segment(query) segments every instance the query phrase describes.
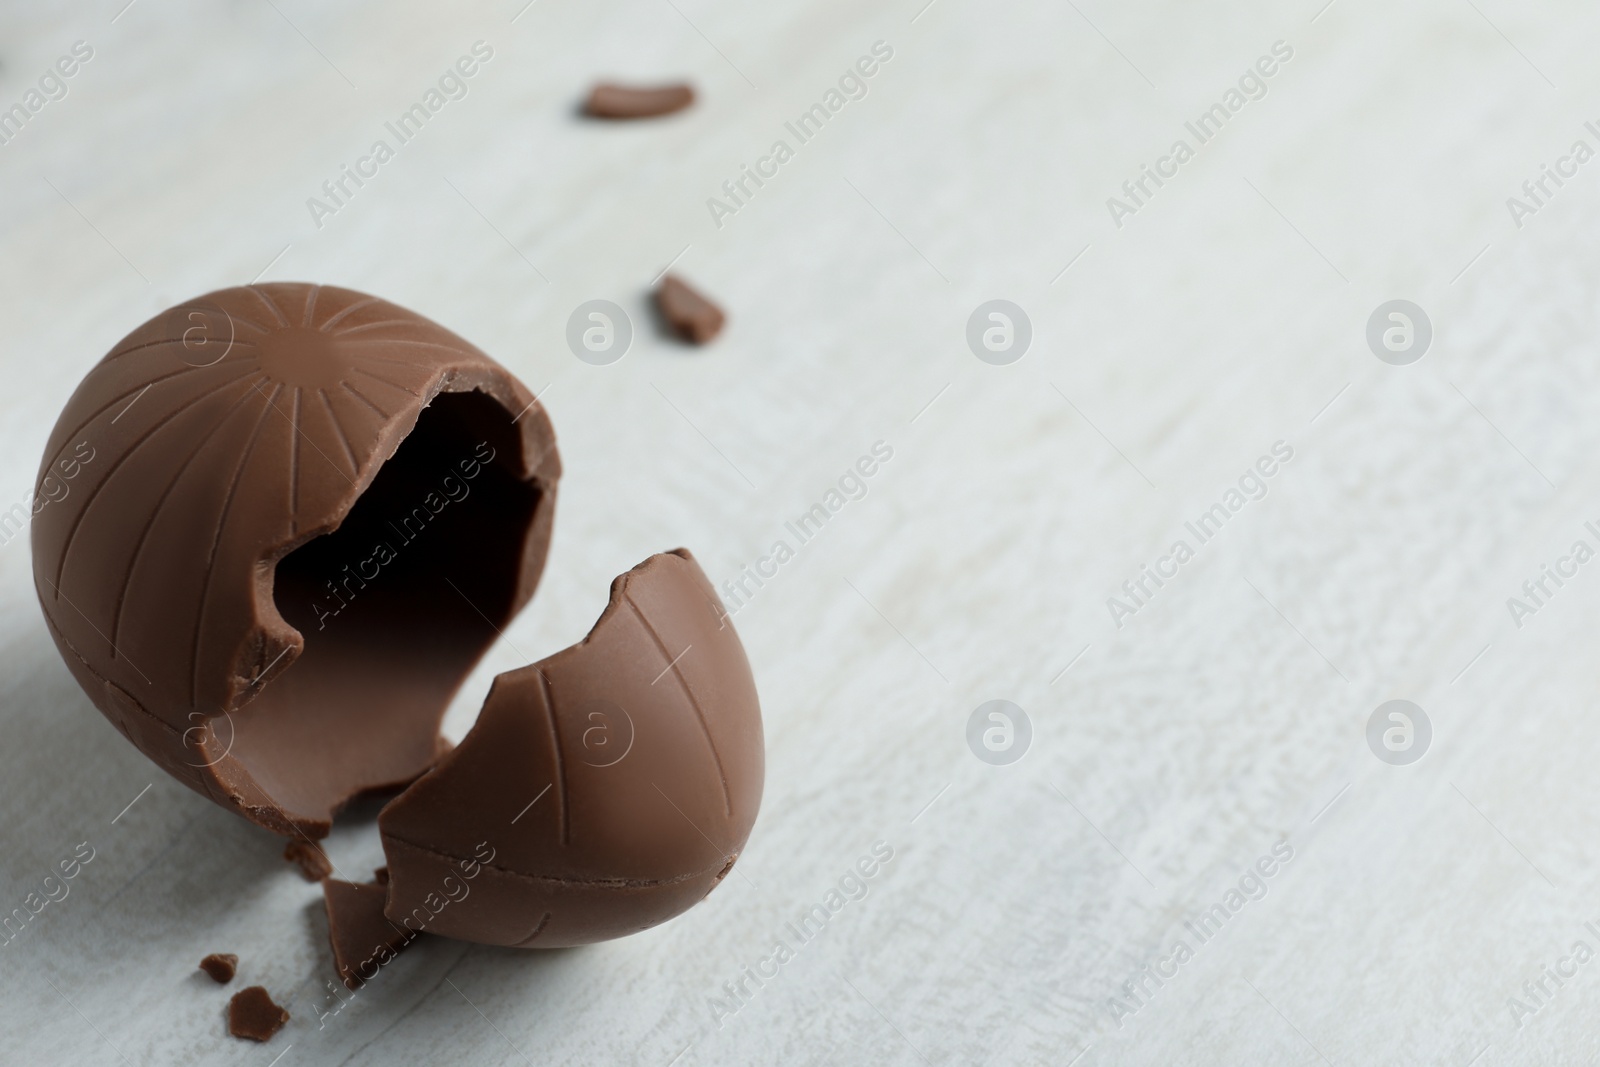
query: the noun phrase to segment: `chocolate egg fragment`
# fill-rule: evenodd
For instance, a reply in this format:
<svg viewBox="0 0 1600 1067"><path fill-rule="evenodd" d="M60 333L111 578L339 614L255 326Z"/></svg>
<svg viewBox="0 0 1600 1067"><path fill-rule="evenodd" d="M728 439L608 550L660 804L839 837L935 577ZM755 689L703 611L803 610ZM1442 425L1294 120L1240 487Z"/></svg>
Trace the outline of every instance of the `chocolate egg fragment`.
<svg viewBox="0 0 1600 1067"><path fill-rule="evenodd" d="M161 313L126 337L89 373L67 404L46 447L38 484L67 459L83 461L66 494L41 509L32 526L34 581L50 631L73 674L99 709L141 750L188 786L277 833L325 837L334 811L360 793L401 787L424 773L441 755L438 725L455 689L537 585L547 552L560 465L549 420L526 386L470 343L418 314L351 290L303 284L268 284L216 291Z"/></svg>
<svg viewBox="0 0 1600 1067"><path fill-rule="evenodd" d="M585 640L538 663L498 676L477 722L462 743L385 808L378 818L390 874L385 912L391 924L494 945L541 948L577 945L629 934L672 918L706 896L731 869L753 826L761 798L764 761L761 718L749 663L709 581L687 550L653 556L613 582L607 607Z"/></svg>

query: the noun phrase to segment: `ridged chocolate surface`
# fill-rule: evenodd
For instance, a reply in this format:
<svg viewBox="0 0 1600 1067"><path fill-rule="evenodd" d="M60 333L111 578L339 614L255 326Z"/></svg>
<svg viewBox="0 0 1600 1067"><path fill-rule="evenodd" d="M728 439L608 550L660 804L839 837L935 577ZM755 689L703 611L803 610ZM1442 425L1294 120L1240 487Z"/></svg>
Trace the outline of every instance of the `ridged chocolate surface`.
<svg viewBox="0 0 1600 1067"><path fill-rule="evenodd" d="M559 464L549 420L528 390L501 366L451 331L382 299L333 287L277 283L218 291L169 309L129 334L90 372L66 405L46 448L39 478L82 443L93 451L66 498L42 510L32 527L35 584L52 635L89 698L145 753L189 786L271 829L322 836L334 809L360 791L403 785L431 765L440 750L436 728L451 694L502 624L533 594L547 550Z"/></svg>
<svg viewBox="0 0 1600 1067"><path fill-rule="evenodd" d="M625 935L664 922L702 899L729 871L748 837L759 809L764 769L762 726L756 690L742 645L701 569L688 552L681 549L653 556L614 581L605 612L585 640L540 662L499 676L474 727L460 745L383 810L379 822L390 872L387 917L412 929L491 944L537 948L576 945Z"/></svg>

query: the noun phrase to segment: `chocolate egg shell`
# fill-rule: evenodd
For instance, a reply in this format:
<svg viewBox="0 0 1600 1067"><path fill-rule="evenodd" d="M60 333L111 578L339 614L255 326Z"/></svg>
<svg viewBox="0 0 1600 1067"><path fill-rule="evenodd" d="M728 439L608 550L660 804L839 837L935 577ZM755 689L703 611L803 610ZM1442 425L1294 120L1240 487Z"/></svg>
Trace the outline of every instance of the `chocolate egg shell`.
<svg viewBox="0 0 1600 1067"><path fill-rule="evenodd" d="M452 694L503 625L533 595L547 552L560 465L549 420L531 393L506 370L465 340L418 314L352 290L303 284L266 284L217 291L161 313L126 337L90 372L66 405L45 450L39 482L65 457L87 455L66 496L41 509L32 526L34 581L51 634L89 699L138 747L185 784L271 830L321 838L338 808L359 793L401 787L430 767L442 750L437 727Z"/></svg>
<svg viewBox="0 0 1600 1067"><path fill-rule="evenodd" d="M614 120L640 119L661 116L681 110L693 103L695 95L692 86L684 83L646 87L602 83L594 86L584 105L584 111L591 117Z"/></svg>
<svg viewBox="0 0 1600 1067"><path fill-rule="evenodd" d="M538 663L498 676L477 722L461 744L385 808L378 819L390 873L385 915L405 928L490 944L537 948L577 945L633 933L675 916L706 896L729 871L748 838L760 804L764 764L762 728L756 691L744 650L704 573L686 550L655 555L614 581L606 610L584 641Z"/></svg>

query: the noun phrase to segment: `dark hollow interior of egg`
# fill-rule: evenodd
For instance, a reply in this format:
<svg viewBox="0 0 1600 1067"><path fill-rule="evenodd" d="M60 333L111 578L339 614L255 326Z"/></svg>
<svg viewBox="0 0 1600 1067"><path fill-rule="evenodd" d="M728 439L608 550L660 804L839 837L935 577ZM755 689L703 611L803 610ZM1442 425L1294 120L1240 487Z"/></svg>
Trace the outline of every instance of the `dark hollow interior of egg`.
<svg viewBox="0 0 1600 1067"><path fill-rule="evenodd" d="M421 414L415 427L337 528L306 543L278 561L273 589L277 610L304 638L303 652L232 717L232 755L292 818L323 822L357 794L398 789L425 771L439 756L438 726L454 692L514 613L518 576L541 492L514 476L520 444L509 413L485 393L442 393Z"/></svg>

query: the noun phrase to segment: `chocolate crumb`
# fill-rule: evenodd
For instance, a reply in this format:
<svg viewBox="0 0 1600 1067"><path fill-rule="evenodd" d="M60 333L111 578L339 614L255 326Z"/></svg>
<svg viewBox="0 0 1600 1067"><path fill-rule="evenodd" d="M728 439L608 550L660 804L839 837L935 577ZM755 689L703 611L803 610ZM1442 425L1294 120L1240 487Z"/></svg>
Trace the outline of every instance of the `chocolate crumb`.
<svg viewBox="0 0 1600 1067"><path fill-rule="evenodd" d="M236 993L230 1001L228 1015L229 1031L234 1036L264 1043L279 1031L291 1017L286 1010L274 1002L263 986L250 986Z"/></svg>
<svg viewBox="0 0 1600 1067"><path fill-rule="evenodd" d="M329 878L323 884L330 943L337 973L347 987L355 991L378 974L378 970L416 937L415 933L388 920L384 913L388 889L381 883L357 884Z"/></svg>
<svg viewBox="0 0 1600 1067"><path fill-rule="evenodd" d="M309 882L320 882L332 873L332 867L320 845L306 841L296 840L289 842L282 853L285 859L298 864L305 879Z"/></svg>
<svg viewBox="0 0 1600 1067"><path fill-rule="evenodd" d="M668 274L655 292L656 304L667 326L682 339L697 345L704 344L715 338L724 324L725 316L719 308L675 276Z"/></svg>
<svg viewBox="0 0 1600 1067"><path fill-rule="evenodd" d="M695 94L691 86L679 83L652 87L632 87L609 83L599 83L593 87L584 107L585 114L597 118L621 120L655 117L672 113L686 108L693 102Z"/></svg>
<svg viewBox="0 0 1600 1067"><path fill-rule="evenodd" d="M384 866L374 870L374 882L379 885L387 885L389 881L389 867Z"/></svg>
<svg viewBox="0 0 1600 1067"><path fill-rule="evenodd" d="M199 968L215 981L220 984L226 984L234 978L237 970L238 956L234 954L223 954L215 953L207 956L200 961Z"/></svg>

